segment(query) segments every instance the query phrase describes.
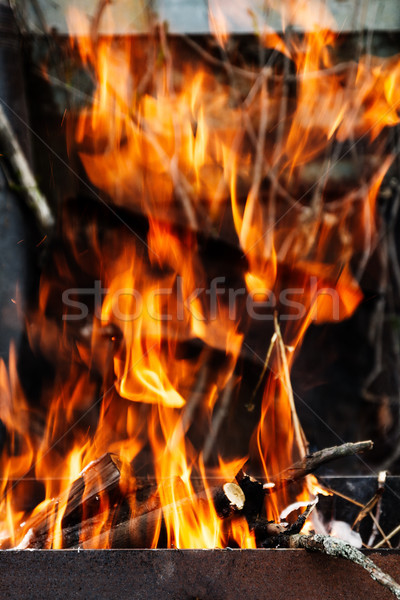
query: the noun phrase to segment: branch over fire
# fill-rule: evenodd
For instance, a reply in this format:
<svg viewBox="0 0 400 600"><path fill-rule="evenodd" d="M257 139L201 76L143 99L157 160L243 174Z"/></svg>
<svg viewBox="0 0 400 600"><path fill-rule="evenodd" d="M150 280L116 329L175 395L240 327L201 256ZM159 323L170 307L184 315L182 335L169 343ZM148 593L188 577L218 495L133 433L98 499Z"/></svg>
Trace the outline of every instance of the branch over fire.
<svg viewBox="0 0 400 600"><path fill-rule="evenodd" d="M309 474L313 473L322 465L328 462L341 458L343 458L369 450L373 449L373 442L369 440L355 443L348 443L320 450L312 454L308 455L278 475L272 477L270 481L276 485L272 488L267 485L265 489L269 492L275 489L279 489L303 478Z"/></svg>
<svg viewBox="0 0 400 600"><path fill-rule="evenodd" d="M249 475L242 468L237 474L235 478L245 493L247 504L244 511L248 510L253 515L259 515L262 506L264 495L272 493L302 479L308 475L314 473L322 465L328 462L363 452L373 448L373 442L369 440L367 441L349 443L320 450L312 454L308 455L285 470L281 473L270 477L268 483L264 483Z"/></svg>

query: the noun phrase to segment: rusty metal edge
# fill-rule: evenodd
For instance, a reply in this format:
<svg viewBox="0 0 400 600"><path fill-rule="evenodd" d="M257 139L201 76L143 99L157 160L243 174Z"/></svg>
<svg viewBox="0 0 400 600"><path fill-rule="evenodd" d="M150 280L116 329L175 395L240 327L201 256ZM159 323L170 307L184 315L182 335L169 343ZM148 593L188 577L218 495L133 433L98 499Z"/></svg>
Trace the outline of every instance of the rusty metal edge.
<svg viewBox="0 0 400 600"><path fill-rule="evenodd" d="M104 598L108 600L241 600L246 597L253 600L309 600L313 598L328 600L354 600L355 594L358 600L388 600L393 597L389 592L370 579L369 575L359 567L342 559L337 559L301 550L226 550L66 550L6 551L0 552L0 598L24 600L42 600L46 598L65 600L80 598L91 600ZM400 581L400 551L366 552L380 567Z"/></svg>

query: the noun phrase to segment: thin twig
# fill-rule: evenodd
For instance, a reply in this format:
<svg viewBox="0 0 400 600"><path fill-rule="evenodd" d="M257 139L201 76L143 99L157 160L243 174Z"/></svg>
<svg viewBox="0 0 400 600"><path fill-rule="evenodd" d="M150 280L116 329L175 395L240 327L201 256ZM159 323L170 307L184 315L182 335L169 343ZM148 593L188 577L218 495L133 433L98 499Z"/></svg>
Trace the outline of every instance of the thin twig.
<svg viewBox="0 0 400 600"><path fill-rule="evenodd" d="M219 67L226 71L232 70L233 73L249 80L256 80L259 75L259 72L252 71L233 65L215 57L187 35L181 35L182 39L198 53L200 57L212 66ZM350 69L354 68L354 61L347 61L349 62L339 63L331 67L325 69L290 75L288 74L285 78L287 82L296 82L299 80L305 80L318 78L322 76L330 76L344 74ZM282 75L273 75L274 79L281 81L283 77ZM270 69L269 64L267 69Z"/></svg>
<svg viewBox="0 0 400 600"><path fill-rule="evenodd" d="M0 98L0 144L3 154L12 170L12 175L21 193L24 197L29 207L34 214L39 225L42 230L46 231L54 225L54 219L47 200L40 191L30 166L24 154L17 138L10 124L3 107Z"/></svg>
<svg viewBox="0 0 400 600"><path fill-rule="evenodd" d="M361 508L364 506L361 502L357 501L338 491L325 485L325 483L324 482L324 487L330 494L335 495L357 506Z"/></svg>
<svg viewBox="0 0 400 600"><path fill-rule="evenodd" d="M207 463L211 456L220 432L221 428L228 413L233 394L234 382L234 377L232 376L229 380L223 391L218 409L212 420L208 436L205 440L203 454L204 462Z"/></svg>
<svg viewBox="0 0 400 600"><path fill-rule="evenodd" d="M278 321L277 313L275 313L274 318L275 334L276 332L283 367L284 379L290 407L295 438L300 456L301 459L305 459L308 449L308 443L298 417L296 409L290 377L290 372L287 358L286 351Z"/></svg>
<svg viewBox="0 0 400 600"><path fill-rule="evenodd" d="M378 549L382 547L385 543L396 535L400 532L400 525L397 526L397 527L388 534L386 535L384 539L382 539L379 543L374 546L373 545L373 549Z"/></svg>
<svg viewBox="0 0 400 600"><path fill-rule="evenodd" d="M276 201L277 185L279 169L279 164L282 156L284 145L284 136L287 118L288 104L288 86L289 60L285 55L284 63L283 81L281 99L279 109L277 132L272 159L272 167L270 170L273 175L270 186L268 202L268 209L267 232L265 243L267 246L267 251L271 252L273 245L276 217ZM286 39L287 33L284 34Z"/></svg>
<svg viewBox="0 0 400 600"><path fill-rule="evenodd" d="M97 42L99 36L99 32L100 24L104 11L108 5L112 4L113 0L99 0L94 16L93 16L91 28L90 32L90 36L93 42Z"/></svg>
<svg viewBox="0 0 400 600"><path fill-rule="evenodd" d="M386 535L379 524L379 519L382 499L386 477L386 471L380 471L378 478L378 489L374 495L362 508L354 521L353 526L358 531L360 523L366 516L370 516L373 522L373 528L368 542L366 545L368 548L372 546L375 538L378 533L379 532L387 545L391 548L392 546ZM376 505L377 507L376 515L374 515L372 511Z"/></svg>
<svg viewBox="0 0 400 600"><path fill-rule="evenodd" d="M329 487L324 484L325 489L330 493L339 497L363 509L363 504L334 489ZM388 546L391 547L390 541L387 538L380 526L374 514L372 512L368 513L373 521L374 525L381 534ZM370 548L372 544L369 542L366 547Z"/></svg>
<svg viewBox="0 0 400 600"><path fill-rule="evenodd" d="M240 236L242 247L247 248L246 240L253 224L255 210L258 202L264 167L264 158L265 140L268 121L268 99L265 78L262 84L260 94L260 119L253 173L253 181L247 199Z"/></svg>
<svg viewBox="0 0 400 600"><path fill-rule="evenodd" d="M376 532L381 534L383 540L389 548L392 548L392 545L390 541L382 529L376 516L371 512L369 514L373 522L373 529L376 529ZM368 547L372 547L373 541L370 545L368 541ZM379 503L378 501L378 505L379 507ZM372 538L372 533L371 536Z"/></svg>
<svg viewBox="0 0 400 600"><path fill-rule="evenodd" d="M269 346L264 364L263 369L256 385L252 394L250 401L247 406L248 410L250 411L254 409L254 404L257 393L263 380L269 365L271 354L276 342L278 334L274 333L271 339L270 345Z"/></svg>
<svg viewBox="0 0 400 600"><path fill-rule="evenodd" d="M368 502L362 507L353 523L352 528L354 528L358 531L360 524L364 519L371 512L378 502L381 497L383 493L383 488L380 488Z"/></svg>

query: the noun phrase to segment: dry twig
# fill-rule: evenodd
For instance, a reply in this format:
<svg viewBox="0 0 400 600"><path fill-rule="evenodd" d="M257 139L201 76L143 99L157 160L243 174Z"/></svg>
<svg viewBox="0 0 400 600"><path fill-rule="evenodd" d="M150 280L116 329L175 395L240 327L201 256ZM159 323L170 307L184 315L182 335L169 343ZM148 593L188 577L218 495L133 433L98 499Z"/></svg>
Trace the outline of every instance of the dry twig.
<svg viewBox="0 0 400 600"><path fill-rule="evenodd" d="M267 488L267 493L281 488L293 482L300 480L310 473L314 473L321 465L334 460L362 452L373 448L373 441L363 441L355 443L348 443L320 450L310 455L307 455L302 459L287 469L270 479L271 482L275 483L275 487L271 489Z"/></svg>
<svg viewBox="0 0 400 600"><path fill-rule="evenodd" d="M270 345L269 346L264 364L263 369L256 385L252 394L250 401L247 406L247 410L248 409L250 413L254 408L254 404L256 396L263 380L269 365L270 360L272 351L275 345L277 339L277 335L278 334L274 333L271 339Z"/></svg>
<svg viewBox="0 0 400 600"><path fill-rule="evenodd" d="M204 444L203 453L204 462L207 463L211 456L214 449L222 426L229 412L229 408L232 398L234 385L235 381L233 377L230 377L221 395L220 403L218 409L213 416L209 432Z"/></svg>
<svg viewBox="0 0 400 600"><path fill-rule="evenodd" d="M287 359L286 351L278 321L277 315L275 312L274 319L275 332L277 337L278 345L283 366L284 381L289 401L295 438L300 456L303 461L307 458L307 452L308 444L297 414L290 377L290 371Z"/></svg>
<svg viewBox="0 0 400 600"><path fill-rule="evenodd" d="M368 541L368 546L372 546L374 542L379 531L384 539L386 538L386 542L388 547L392 548L390 541L386 537L379 524L382 502L382 494L380 494L376 506L376 512L374 516L372 512L370 514L374 522L370 537ZM386 482L387 472L385 471L380 471L378 478L378 491L380 490L384 491Z"/></svg>
<svg viewBox="0 0 400 600"><path fill-rule="evenodd" d="M182 39L199 54L200 57L212 66L221 68L227 72L231 72L246 79L255 81L261 73L233 65L224 60L217 58L207 51L190 37L186 35L182 35ZM323 77L329 77L343 75L349 71L353 72L356 64L355 61L349 61L347 62L339 63L328 68L316 71L308 71L303 73L289 74L284 78L288 82L296 82L300 80L308 80ZM272 77L277 80L282 80L282 75L277 74ZM267 65L261 69L261 72L266 69L270 70L270 65Z"/></svg>
<svg viewBox="0 0 400 600"><path fill-rule="evenodd" d="M326 490L332 494L337 496L358 507L361 509L353 527L363 518L368 514L371 518L373 522L373 528L368 543L363 545L370 549L378 532L380 533L383 539L379 547L380 547L386 543L389 548L392 547L390 540L383 531L379 523L382 495L379 490L384 488L384 483L383 474L386 478L386 471L379 472L378 484L379 483L378 493L365 505L358 501L332 488L325 486ZM377 506L376 514L374 515L372 511L375 505Z"/></svg>
<svg viewBox="0 0 400 600"><path fill-rule="evenodd" d="M374 550L380 548L392 538L400 532L400 525L399 525L387 535L377 544L373 547Z"/></svg>
<svg viewBox="0 0 400 600"><path fill-rule="evenodd" d="M0 104L0 145L3 155L7 160L9 165L12 170L12 175L20 192L23 195L28 206L34 214L37 221L41 229L46 231L54 225L54 218L47 201L43 194L39 190L30 166L22 150L18 140L11 126L1 103Z"/></svg>

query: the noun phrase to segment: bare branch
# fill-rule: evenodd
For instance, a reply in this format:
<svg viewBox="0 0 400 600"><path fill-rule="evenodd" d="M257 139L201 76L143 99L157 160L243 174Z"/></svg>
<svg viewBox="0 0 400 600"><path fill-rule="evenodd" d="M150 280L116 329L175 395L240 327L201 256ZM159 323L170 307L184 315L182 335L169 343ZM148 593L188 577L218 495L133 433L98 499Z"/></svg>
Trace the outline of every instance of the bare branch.
<svg viewBox="0 0 400 600"><path fill-rule="evenodd" d="M371 578L387 588L396 598L400 599L400 586L391 576L380 569L374 562L353 546L333 537L318 534L310 535L297 534L289 537L288 542L288 547L293 548L303 548L314 551L320 552L329 556L344 558L360 566L370 574Z"/></svg>
<svg viewBox="0 0 400 600"><path fill-rule="evenodd" d="M0 102L0 145L3 155L7 160L12 170L12 174L28 206L34 214L39 225L42 230L46 231L54 225L54 218L46 199L40 191L30 166L22 150L18 140L10 124L3 107Z"/></svg>

